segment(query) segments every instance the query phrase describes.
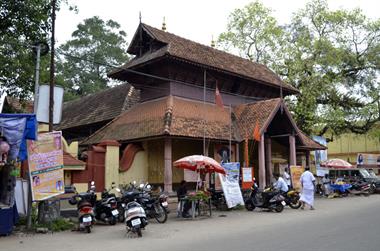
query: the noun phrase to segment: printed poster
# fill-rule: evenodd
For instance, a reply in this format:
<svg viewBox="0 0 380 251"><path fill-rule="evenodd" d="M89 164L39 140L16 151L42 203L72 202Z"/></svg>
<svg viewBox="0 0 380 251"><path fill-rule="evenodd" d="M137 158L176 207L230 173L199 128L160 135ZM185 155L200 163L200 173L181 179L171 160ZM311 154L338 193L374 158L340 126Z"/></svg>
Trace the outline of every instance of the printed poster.
<svg viewBox="0 0 380 251"><path fill-rule="evenodd" d="M358 153L357 158L357 165L358 167L375 168L380 168L380 154L372 154Z"/></svg>
<svg viewBox="0 0 380 251"><path fill-rule="evenodd" d="M290 172L292 185L294 190L301 191L301 187L300 178L302 174L304 171L304 167L300 166L290 166Z"/></svg>
<svg viewBox="0 0 380 251"><path fill-rule="evenodd" d="M254 182L253 181L253 172L252 167L243 167L242 170L242 187L243 189L247 189L251 188Z"/></svg>
<svg viewBox="0 0 380 251"><path fill-rule="evenodd" d="M244 202L239 184L239 179L240 163L238 162L232 162L230 163L222 163L222 165L226 171L226 175L218 174L226 201L228 208L230 208L234 207L238 205L244 205Z"/></svg>
<svg viewBox="0 0 380 251"><path fill-rule="evenodd" d="M32 140L27 140L28 160L31 184L32 186L32 195L33 201L41 201L64 193L63 157L63 153L61 137L62 133L58 130L57 132L43 133L38 135L38 139L36 141Z"/></svg>

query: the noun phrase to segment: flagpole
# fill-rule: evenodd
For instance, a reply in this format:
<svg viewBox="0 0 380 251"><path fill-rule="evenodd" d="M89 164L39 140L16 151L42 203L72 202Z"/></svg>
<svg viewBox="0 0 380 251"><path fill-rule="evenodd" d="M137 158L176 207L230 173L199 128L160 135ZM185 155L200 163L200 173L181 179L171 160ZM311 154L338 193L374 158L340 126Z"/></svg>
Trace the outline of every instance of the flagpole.
<svg viewBox="0 0 380 251"><path fill-rule="evenodd" d="M230 103L229 105L229 110L230 122L230 126L229 130L230 128L229 143L229 157L231 163L232 161L232 154L231 156L232 150L232 142L231 144L232 138L232 108Z"/></svg>
<svg viewBox="0 0 380 251"><path fill-rule="evenodd" d="M206 144L205 140L206 132L205 113L205 108L206 92L206 70L204 70L204 82L203 99L203 155L206 156Z"/></svg>

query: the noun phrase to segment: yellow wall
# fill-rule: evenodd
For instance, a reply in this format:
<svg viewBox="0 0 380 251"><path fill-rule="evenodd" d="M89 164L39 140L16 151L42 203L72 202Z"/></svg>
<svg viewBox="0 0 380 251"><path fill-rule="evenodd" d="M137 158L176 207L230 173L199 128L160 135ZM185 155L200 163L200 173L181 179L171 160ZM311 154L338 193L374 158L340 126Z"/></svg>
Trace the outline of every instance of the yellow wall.
<svg viewBox="0 0 380 251"><path fill-rule="evenodd" d="M183 157L188 156L188 155L203 154L203 141L177 140L173 139L172 144L172 158L173 162ZM184 170L182 169L177 168L173 167L172 171L173 175L173 183L180 183L184 178ZM213 148L211 145L209 151L209 156L213 156Z"/></svg>
<svg viewBox="0 0 380 251"><path fill-rule="evenodd" d="M348 134L344 134L339 137L328 143L328 158L340 158L351 162L356 163L357 153L380 153L380 144L379 139L366 135Z"/></svg>
<svg viewBox="0 0 380 251"><path fill-rule="evenodd" d="M75 187L77 192L79 193L83 192L87 192L88 188L88 184L86 183L73 183L73 184Z"/></svg>
<svg viewBox="0 0 380 251"><path fill-rule="evenodd" d="M105 188L107 189L111 188L112 181L113 182L115 182L116 186L118 186L119 178L119 146L107 146L106 150L105 163Z"/></svg>
<svg viewBox="0 0 380 251"><path fill-rule="evenodd" d="M147 150L148 154L148 179L150 183L164 183L164 141L162 140L157 140L153 141L148 141L146 145Z"/></svg>
<svg viewBox="0 0 380 251"><path fill-rule="evenodd" d="M119 175L119 184L128 184L133 181L135 181L139 183L142 182L147 182L148 180L148 155L147 151L139 151L135 156L134 160L130 168L130 169L125 172L120 172Z"/></svg>

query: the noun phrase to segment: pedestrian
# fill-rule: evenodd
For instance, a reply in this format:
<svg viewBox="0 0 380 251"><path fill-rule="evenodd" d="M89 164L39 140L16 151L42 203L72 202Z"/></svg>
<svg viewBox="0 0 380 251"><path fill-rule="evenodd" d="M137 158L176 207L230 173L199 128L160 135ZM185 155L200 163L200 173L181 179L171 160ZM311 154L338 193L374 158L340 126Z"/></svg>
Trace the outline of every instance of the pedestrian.
<svg viewBox="0 0 380 251"><path fill-rule="evenodd" d="M314 175L310 172L310 168L306 167L304 172L302 174L300 180L302 190L300 200L302 203L301 209L304 209L306 203L310 206L310 210L314 210L314 203L315 183L315 179Z"/></svg>
<svg viewBox="0 0 380 251"><path fill-rule="evenodd" d="M274 188L280 191L282 194L288 192L288 186L285 181L278 173L274 173L274 177L276 180L276 182L274 184Z"/></svg>
<svg viewBox="0 0 380 251"><path fill-rule="evenodd" d="M183 216L181 217L187 218L191 217L190 216L188 212L191 207L191 203L187 198L186 200L187 194L186 180L182 180L180 184L180 186L177 191L177 196L179 204L179 209L182 209L177 212ZM181 206L182 203L182 208Z"/></svg>
<svg viewBox="0 0 380 251"><path fill-rule="evenodd" d="M286 167L282 176L286 183L288 187L289 190L291 187L291 177L288 172L288 168Z"/></svg>
<svg viewBox="0 0 380 251"><path fill-rule="evenodd" d="M326 175L322 178L323 190L324 195L327 196L330 194L330 184L331 182L329 178L329 174L324 174Z"/></svg>

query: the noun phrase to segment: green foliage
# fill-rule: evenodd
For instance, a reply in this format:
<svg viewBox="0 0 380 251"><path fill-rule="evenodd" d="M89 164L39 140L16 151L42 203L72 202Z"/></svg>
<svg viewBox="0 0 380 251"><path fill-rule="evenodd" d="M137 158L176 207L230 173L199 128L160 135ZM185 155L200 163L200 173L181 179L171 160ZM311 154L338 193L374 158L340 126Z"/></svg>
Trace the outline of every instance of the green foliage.
<svg viewBox="0 0 380 251"><path fill-rule="evenodd" d="M333 11L329 9L326 0L310 1L306 7L295 13L290 24L285 26L278 26L266 8L257 2L249 5L242 10L235 10L225 33L221 34L220 41L245 54L248 58L266 64L277 72L284 80L300 90L300 96L287 98L287 101L293 113L297 123L306 133L322 134L329 132L338 135L345 132L366 133L380 118L380 86L379 82L380 54L380 20L369 20L360 9ZM266 57L252 57L250 50L253 47L261 48L260 54ZM267 39L269 42L267 47L261 46ZM241 32L248 30L248 34ZM276 31L281 28L282 32Z"/></svg>
<svg viewBox="0 0 380 251"><path fill-rule="evenodd" d="M204 201L209 199L210 198L209 194L208 194L203 191L196 191L198 192L190 193L189 192L188 199L191 201L204 200Z"/></svg>
<svg viewBox="0 0 380 251"><path fill-rule="evenodd" d="M57 81L65 86L65 96L66 100L96 92L103 89L107 88L109 80L106 75L112 68L112 66L124 64L128 59L127 51L126 33L120 29L120 25L116 22L112 20L105 21L96 16L85 20L77 26L77 30L72 33L72 39L68 41L59 48L58 53L60 54L59 63L57 67L58 72Z"/></svg>
<svg viewBox="0 0 380 251"><path fill-rule="evenodd" d="M29 1L16 0L12 1L0 1L0 83L2 86L1 91L7 90L8 95L17 96L23 98L27 97L33 90L34 86L33 78L34 74L35 60L30 45L38 41L46 41L50 27L49 17L50 11L50 0L37 0Z"/></svg>

